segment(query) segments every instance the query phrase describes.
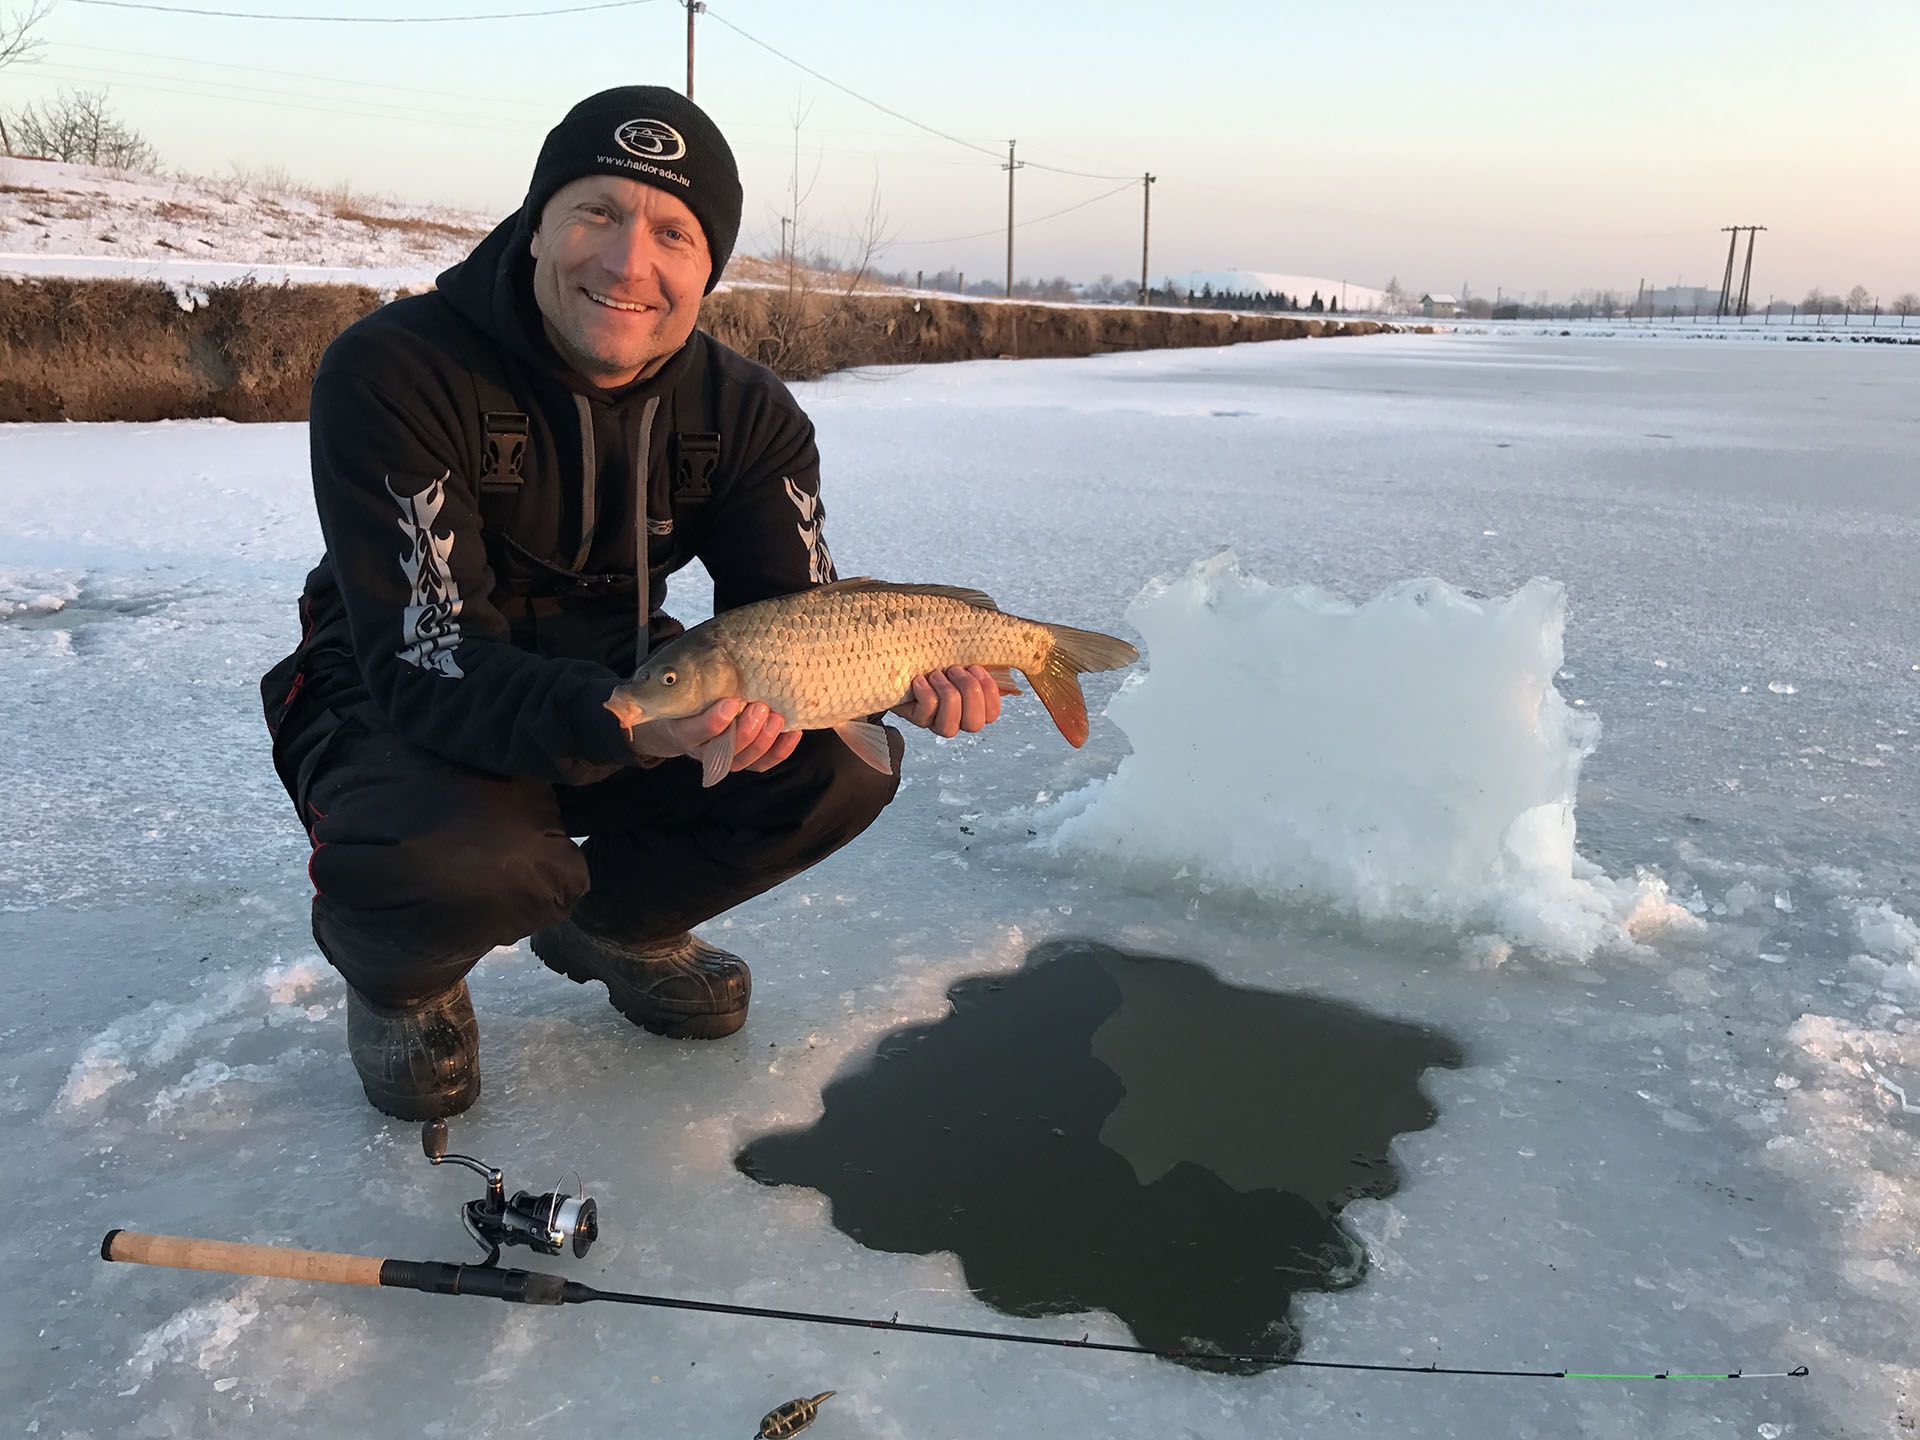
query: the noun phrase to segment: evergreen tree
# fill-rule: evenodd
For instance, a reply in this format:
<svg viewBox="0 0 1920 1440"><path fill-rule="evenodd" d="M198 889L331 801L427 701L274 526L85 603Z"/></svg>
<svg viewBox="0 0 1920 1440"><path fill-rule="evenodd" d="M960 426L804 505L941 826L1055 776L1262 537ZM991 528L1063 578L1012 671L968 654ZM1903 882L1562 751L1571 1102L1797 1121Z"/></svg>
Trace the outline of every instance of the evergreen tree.
<svg viewBox="0 0 1920 1440"><path fill-rule="evenodd" d="M1315 290L1307 307L1310 313L1324 313L1325 304L1317 290Z"/></svg>

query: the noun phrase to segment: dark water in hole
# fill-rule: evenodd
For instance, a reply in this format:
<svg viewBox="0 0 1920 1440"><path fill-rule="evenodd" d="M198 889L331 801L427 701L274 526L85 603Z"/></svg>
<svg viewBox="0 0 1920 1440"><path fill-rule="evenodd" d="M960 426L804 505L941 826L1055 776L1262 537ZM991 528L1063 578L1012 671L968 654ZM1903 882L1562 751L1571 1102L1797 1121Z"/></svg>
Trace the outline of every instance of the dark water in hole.
<svg viewBox="0 0 1920 1440"><path fill-rule="evenodd" d="M1296 1291L1346 1289L1363 1279L1367 1257L1337 1219L1349 1199L1392 1195L1400 1181L1386 1148L1394 1135L1431 1126L1437 1113L1418 1088L1425 1068L1463 1064L1462 1050L1445 1035L1320 998L1229 986L1194 962L1125 953L1094 941L1054 941L1035 949L1020 972L964 980L949 989L950 1016L885 1036L873 1065L827 1086L822 1118L808 1129L760 1137L741 1150L735 1164L761 1183L808 1185L830 1198L834 1224L872 1250L958 1254L969 1288L988 1305L1022 1317L1110 1310L1148 1347L1293 1357L1300 1339L1287 1314ZM1251 1373L1262 1365L1214 1365Z"/></svg>

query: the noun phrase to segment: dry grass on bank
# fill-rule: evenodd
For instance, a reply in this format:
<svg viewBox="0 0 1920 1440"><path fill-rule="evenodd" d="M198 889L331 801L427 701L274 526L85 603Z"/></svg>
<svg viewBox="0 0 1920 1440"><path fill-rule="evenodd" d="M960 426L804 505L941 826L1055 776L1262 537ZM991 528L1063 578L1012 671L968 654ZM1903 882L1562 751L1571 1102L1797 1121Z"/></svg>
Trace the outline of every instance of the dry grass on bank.
<svg viewBox="0 0 1920 1440"><path fill-rule="evenodd" d="M310 386L323 351L339 332L383 302L378 292L358 286L239 283L205 287L205 303L183 304L167 286L151 281L47 279L0 281L0 421L102 420L131 421L218 416L240 421L303 420ZM703 306L702 325L717 339L794 380L855 366L1014 357L1070 357L1137 349L1224 345L1241 341L1365 334L1388 328L1374 323L1235 316L1214 312L985 304L903 295L853 294L741 286L715 294Z"/></svg>

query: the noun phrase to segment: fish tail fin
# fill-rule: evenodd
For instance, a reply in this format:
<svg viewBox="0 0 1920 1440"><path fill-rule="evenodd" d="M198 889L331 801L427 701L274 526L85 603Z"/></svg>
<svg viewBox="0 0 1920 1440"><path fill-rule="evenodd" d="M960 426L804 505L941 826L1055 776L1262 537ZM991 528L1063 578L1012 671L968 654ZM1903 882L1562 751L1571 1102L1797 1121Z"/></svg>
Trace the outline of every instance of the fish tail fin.
<svg viewBox="0 0 1920 1440"><path fill-rule="evenodd" d="M1061 732L1076 749L1085 743L1089 727L1085 699L1078 680L1080 673L1123 668L1138 658L1137 648L1123 640L1101 633L1041 622L1054 641L1039 671L1022 671Z"/></svg>

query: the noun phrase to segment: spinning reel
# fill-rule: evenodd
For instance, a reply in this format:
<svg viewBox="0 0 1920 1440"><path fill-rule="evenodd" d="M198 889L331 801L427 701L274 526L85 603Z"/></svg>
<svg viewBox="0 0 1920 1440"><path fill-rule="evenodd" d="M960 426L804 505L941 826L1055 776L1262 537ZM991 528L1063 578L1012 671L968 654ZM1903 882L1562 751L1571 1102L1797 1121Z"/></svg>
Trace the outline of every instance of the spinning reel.
<svg viewBox="0 0 1920 1440"><path fill-rule="evenodd" d="M467 1155L447 1153L448 1132L445 1119L434 1119L422 1125L423 1152L433 1165L451 1162L466 1166L486 1178L486 1195L463 1205L463 1221L468 1232L487 1254L482 1265L495 1265L503 1246L524 1245L540 1253L557 1256L570 1246L575 1258L584 1257L598 1236L597 1205L593 1199L554 1192L539 1194L518 1190L509 1199L505 1193L503 1172Z"/></svg>

